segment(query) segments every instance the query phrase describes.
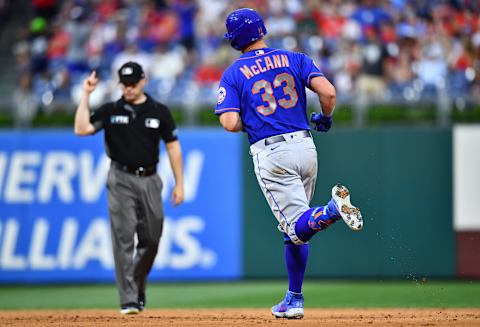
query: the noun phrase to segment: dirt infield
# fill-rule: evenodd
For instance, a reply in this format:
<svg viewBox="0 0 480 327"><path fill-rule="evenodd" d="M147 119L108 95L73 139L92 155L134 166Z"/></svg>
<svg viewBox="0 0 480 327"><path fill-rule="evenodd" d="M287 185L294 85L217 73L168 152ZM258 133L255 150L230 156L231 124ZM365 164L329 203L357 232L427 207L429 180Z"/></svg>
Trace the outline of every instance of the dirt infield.
<svg viewBox="0 0 480 327"><path fill-rule="evenodd" d="M0 311L0 326L26 326L30 327L43 326L94 326L98 327L111 326L202 326L223 326L234 327L239 326L340 326L446 326L480 326L480 309L338 309L311 309L307 308L305 312L306 316L301 320L294 320L276 319L270 315L267 309L150 309L138 315L130 316L123 316L114 310L82 310L6 311Z"/></svg>

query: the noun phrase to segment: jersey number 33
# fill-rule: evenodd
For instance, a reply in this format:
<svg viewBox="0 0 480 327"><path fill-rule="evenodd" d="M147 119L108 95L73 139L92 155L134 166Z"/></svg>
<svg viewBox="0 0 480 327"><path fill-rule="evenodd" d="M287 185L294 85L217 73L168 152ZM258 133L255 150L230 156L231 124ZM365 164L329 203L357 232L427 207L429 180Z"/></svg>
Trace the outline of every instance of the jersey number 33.
<svg viewBox="0 0 480 327"><path fill-rule="evenodd" d="M287 73L281 73L276 75L273 81L273 88L271 83L264 79L255 82L252 88L252 94L261 94L262 99L265 105L256 106L257 111L261 114L266 116L274 113L279 105L281 107L285 109L289 109L297 105L298 97L293 76ZM274 96L274 88L279 88L283 86L283 96L278 99ZM262 89L264 93L261 93Z"/></svg>

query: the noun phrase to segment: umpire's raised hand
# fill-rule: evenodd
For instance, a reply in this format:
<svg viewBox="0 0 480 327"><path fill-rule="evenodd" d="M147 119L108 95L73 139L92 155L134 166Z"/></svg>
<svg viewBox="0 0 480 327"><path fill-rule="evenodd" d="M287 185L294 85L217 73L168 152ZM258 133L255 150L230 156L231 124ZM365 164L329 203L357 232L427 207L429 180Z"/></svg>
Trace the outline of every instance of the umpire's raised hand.
<svg viewBox="0 0 480 327"><path fill-rule="evenodd" d="M85 92L89 94L92 93L95 89L99 81L99 80L96 75L96 71L92 71L90 75L84 80L83 85L83 89Z"/></svg>
<svg viewBox="0 0 480 327"><path fill-rule="evenodd" d="M80 135L90 135L95 132L95 128L90 122L89 98L91 93L95 90L99 80L96 75L96 71L92 71L90 75L84 80L83 85L83 91L81 96L80 101L75 113L74 126L74 130L75 134Z"/></svg>

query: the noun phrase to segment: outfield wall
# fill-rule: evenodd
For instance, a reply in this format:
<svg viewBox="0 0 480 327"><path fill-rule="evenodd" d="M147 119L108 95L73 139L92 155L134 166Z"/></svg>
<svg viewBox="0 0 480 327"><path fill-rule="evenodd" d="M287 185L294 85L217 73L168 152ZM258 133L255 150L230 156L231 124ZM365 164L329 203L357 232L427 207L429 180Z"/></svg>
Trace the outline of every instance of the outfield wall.
<svg viewBox="0 0 480 327"><path fill-rule="evenodd" d="M315 135L319 160L319 172L313 204L325 204L330 198L331 187L339 181L349 187L352 194L352 202L362 208L366 226L362 232L353 232L339 222L310 241L310 259L307 270L308 277L398 277L417 278L421 276L450 277L455 276L455 245L452 221L452 134L450 129L436 129L392 128L375 130L337 130L331 133ZM282 236L275 228L275 221L256 184L255 177L251 174L246 176L245 199L245 275L249 277L266 276L284 276ZM243 165L250 171L253 167L248 157Z"/></svg>
<svg viewBox="0 0 480 327"><path fill-rule="evenodd" d="M456 230L453 226L477 226L479 217L471 203L479 195L476 186L480 180L476 163L479 140L457 128L453 129L419 128L400 128L357 130L337 128L326 134L315 133L319 162L319 172L313 204L325 204L329 199L332 185L340 181L350 187L353 202L362 208L365 220L365 230L356 234L339 222L311 240L311 254L307 272L307 277L364 277L369 278L480 277L478 251L480 232L471 228ZM70 130L46 130L25 132L0 131L0 283L87 282L111 282L114 278L110 241L105 183L109 162L103 151L103 135L82 138L74 136ZM185 158L186 202L174 209L167 200L173 185L173 179L165 153L162 149L159 171L165 186L163 195L166 215L166 225L151 280L205 280L285 277L282 236L257 184L245 135L227 133L220 129L187 129L179 131ZM453 197L453 180L456 188L466 191L462 197ZM465 169L464 162L474 163Z"/></svg>

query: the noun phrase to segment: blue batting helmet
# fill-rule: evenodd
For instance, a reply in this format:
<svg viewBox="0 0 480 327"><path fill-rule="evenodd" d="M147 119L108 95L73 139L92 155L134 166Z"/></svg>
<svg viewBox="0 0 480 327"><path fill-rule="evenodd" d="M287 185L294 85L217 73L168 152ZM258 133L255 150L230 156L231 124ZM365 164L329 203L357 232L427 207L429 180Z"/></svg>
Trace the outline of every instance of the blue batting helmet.
<svg viewBox="0 0 480 327"><path fill-rule="evenodd" d="M260 39L267 34L267 31L263 19L255 10L248 8L242 8L234 11L227 16L226 21L226 26L227 32L224 36L225 39L229 39L231 46L237 50L241 51L256 40Z"/></svg>

